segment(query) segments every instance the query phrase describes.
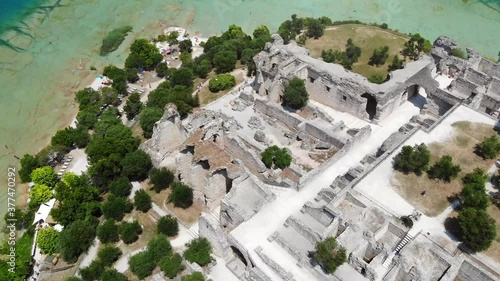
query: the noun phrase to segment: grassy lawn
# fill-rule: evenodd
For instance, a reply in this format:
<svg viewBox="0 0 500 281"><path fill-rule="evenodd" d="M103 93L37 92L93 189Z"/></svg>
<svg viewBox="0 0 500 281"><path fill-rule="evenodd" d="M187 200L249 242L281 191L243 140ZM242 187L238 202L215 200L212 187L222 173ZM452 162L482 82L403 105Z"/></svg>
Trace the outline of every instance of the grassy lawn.
<svg viewBox="0 0 500 281"><path fill-rule="evenodd" d="M200 103L200 107L202 107L214 101L228 93L233 88L226 90L215 93L210 92L209 87L208 89L208 84L207 82L206 86L201 89L200 90L199 95ZM239 74L235 76L236 80L236 86L244 81L244 76L243 74Z"/></svg>
<svg viewBox="0 0 500 281"><path fill-rule="evenodd" d="M361 25L350 24L346 25L331 27L327 27L323 36L318 39L307 39L305 46L310 50L311 56L321 58L321 50L336 49L344 51L348 39L351 38L355 44L361 48L361 55L358 62L353 65L353 71L367 77L378 74L384 77L387 75L387 67L392 61L393 56L399 54L400 50L404 48L404 44L408 39L408 37L389 30L385 30L377 27ZM368 62L373 53L374 49L385 46L386 44L389 48L389 57L385 65L377 67L368 65Z"/></svg>
<svg viewBox="0 0 500 281"><path fill-rule="evenodd" d="M437 161L442 155L451 155L454 163L458 163L461 167L462 171L457 178L449 183L429 179L425 173L419 177L412 173L407 175L396 171L392 180L392 185L399 194L407 201L428 216L437 216L449 206L448 198L453 196L461 191L462 187L461 178L467 173L472 172L475 167L480 167L486 170L493 164L495 160L484 160L474 153L474 147L484 139L484 137L496 134L491 126L483 124L466 122L457 122L452 125L455 129L455 138L449 142L441 143L433 143L428 146L431 153L431 165ZM420 194L424 191L426 192L425 197Z"/></svg>

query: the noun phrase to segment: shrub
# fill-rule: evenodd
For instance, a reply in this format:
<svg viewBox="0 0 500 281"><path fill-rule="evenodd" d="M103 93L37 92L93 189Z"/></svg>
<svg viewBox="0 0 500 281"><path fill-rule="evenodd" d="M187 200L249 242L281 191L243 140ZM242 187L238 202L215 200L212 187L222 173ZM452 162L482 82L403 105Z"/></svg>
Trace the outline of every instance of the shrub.
<svg viewBox="0 0 500 281"><path fill-rule="evenodd" d="M290 165L292 161L292 157L285 148L279 148L279 147L275 145L268 148L263 152L261 154L261 158L263 162L267 168L271 168L275 167L276 168L283 169L290 166Z"/></svg>
<svg viewBox="0 0 500 281"><path fill-rule="evenodd" d="M185 276L181 278L181 281L205 281L205 279L202 273L198 272L194 272L194 273Z"/></svg>
<svg viewBox="0 0 500 281"><path fill-rule="evenodd" d="M123 274L119 272L115 269L107 269L101 274L100 279L100 280L107 281L128 281L128 278Z"/></svg>
<svg viewBox="0 0 500 281"><path fill-rule="evenodd" d="M114 246L110 245L107 245L102 248L99 251L97 255L100 261L105 267L110 266L118 260L122 254L122 251L118 248Z"/></svg>
<svg viewBox="0 0 500 281"><path fill-rule="evenodd" d="M385 78L381 75L377 74L370 76L368 79L369 82L377 84L381 84L385 82Z"/></svg>
<svg viewBox="0 0 500 281"><path fill-rule="evenodd" d="M108 33L108 34L103 40L102 45L100 49L100 55L103 56L107 54L116 50L123 41L128 33L128 32L132 31L132 26L125 26L115 29Z"/></svg>
<svg viewBox="0 0 500 281"><path fill-rule="evenodd" d="M304 107L307 103L308 99L308 93L305 87L304 81L299 78L295 77L285 86L283 98L283 103L287 106L289 106L294 109L300 109Z"/></svg>
<svg viewBox="0 0 500 281"><path fill-rule="evenodd" d="M130 256L129 262L130 270L141 280L145 279L148 276L152 274L152 272L156 266L156 265L147 252L146 250L145 252L141 252L131 257Z"/></svg>
<svg viewBox="0 0 500 281"><path fill-rule="evenodd" d="M31 181L31 175L32 171L39 167L37 159L31 155L27 154L26 153L20 161L21 165L21 169L19 171L19 175L22 183L25 183Z"/></svg>
<svg viewBox="0 0 500 281"><path fill-rule="evenodd" d="M172 185L172 191L169 196L168 199L168 203L173 203L175 207L177 207L185 209L190 207L193 203L193 190L189 187L182 183L178 182L174 182Z"/></svg>
<svg viewBox="0 0 500 281"><path fill-rule="evenodd" d="M308 22L307 36L310 38L318 39L320 37L324 34L324 26L321 21L320 19L310 19Z"/></svg>
<svg viewBox="0 0 500 281"><path fill-rule="evenodd" d="M143 190L139 190L135 192L134 200L134 204L137 210L144 212L146 212L150 210L152 206L152 203L151 196L148 194Z"/></svg>
<svg viewBox="0 0 500 281"><path fill-rule="evenodd" d="M234 76L230 74L220 74L209 80L209 90L212 92L218 92L224 90L229 89L235 86L236 85L236 81Z"/></svg>
<svg viewBox="0 0 500 281"><path fill-rule="evenodd" d="M180 254L176 253L175 254L166 256L162 258L159 262L159 266L160 268L165 274L168 278L173 279L181 272L184 270L184 266L182 263L182 258Z"/></svg>
<svg viewBox="0 0 500 281"><path fill-rule="evenodd" d="M158 193L163 190L169 187L172 183L174 180L175 176L171 171L164 167L160 168L162 169L154 168L152 169L149 174L149 180L153 187L153 188L157 194Z"/></svg>
<svg viewBox="0 0 500 281"><path fill-rule="evenodd" d="M158 77L162 78L168 76L168 69L169 69L167 64L165 63L160 63L156 66L156 70L155 68Z"/></svg>
<svg viewBox="0 0 500 281"><path fill-rule="evenodd" d="M467 57L464 51L460 48L455 48L451 50L450 55L463 59L467 59Z"/></svg>
<svg viewBox="0 0 500 281"><path fill-rule="evenodd" d="M133 223L123 222L120 226L120 236L122 240L125 244L130 244L138 240L139 236L142 232L142 228L140 224L136 221L132 222Z"/></svg>
<svg viewBox="0 0 500 281"><path fill-rule="evenodd" d="M404 225L409 228L411 228L413 225L413 221L410 216L403 216L401 217L400 218L401 222L402 220L403 225Z"/></svg>
<svg viewBox="0 0 500 281"><path fill-rule="evenodd" d="M117 242L119 239L119 228L112 219L107 219L103 224L98 226L97 229L97 236L102 243L108 243Z"/></svg>
<svg viewBox="0 0 500 281"><path fill-rule="evenodd" d="M420 176L423 171L427 170L430 159L430 152L425 144L422 143L413 147L409 146L403 146L402 150L399 154L394 157L394 169L395 169L404 173L408 173L412 172Z"/></svg>
<svg viewBox="0 0 500 281"><path fill-rule="evenodd" d="M165 215L167 216L163 216L158 220L157 225L157 233L160 233L170 237L173 237L177 235L179 231L179 228L178 223L176 218L170 215Z"/></svg>
<svg viewBox="0 0 500 281"><path fill-rule="evenodd" d="M196 263L201 266L205 266L211 262L211 254L212 250L211 246L209 242L206 238L198 238L193 240L187 244L187 249L184 253L184 258L192 263Z"/></svg>
<svg viewBox="0 0 500 281"><path fill-rule="evenodd" d="M466 246L467 246L472 250L477 252L485 250L489 247L496 236L496 229L495 220L491 218L487 212L483 210L479 210L471 208L466 208L461 210L459 214L458 219L462 234L462 238Z"/></svg>
<svg viewBox="0 0 500 281"><path fill-rule="evenodd" d="M386 61L388 57L389 48L388 46L384 46L379 48L374 49L373 53L369 60L368 64L377 66L385 64Z"/></svg>
<svg viewBox="0 0 500 281"><path fill-rule="evenodd" d="M392 62L388 67L388 71L390 72L395 70L402 69L404 68L404 64L405 60L403 59L398 59L400 58L396 55L395 55Z"/></svg>
<svg viewBox="0 0 500 281"><path fill-rule="evenodd" d="M147 153L142 150L138 149L129 153L125 155L121 162L122 168L122 174L127 177L132 181L140 181L146 179L150 170L152 166L152 162L150 157Z"/></svg>
<svg viewBox="0 0 500 281"><path fill-rule="evenodd" d="M75 221L64 228L62 232L59 235L59 247L62 258L66 261L70 263L74 262L78 259L79 255L86 251L92 244L95 237L95 226L91 222L87 221Z"/></svg>
<svg viewBox="0 0 500 281"><path fill-rule="evenodd" d="M323 241L316 244L315 250L314 257L318 264L322 266L327 273L331 274L341 265L346 262L346 250L340 247L337 243L334 237L329 237Z"/></svg>
<svg viewBox="0 0 500 281"><path fill-rule="evenodd" d="M476 152L485 159L493 159L499 155L500 153L500 139L496 136L492 136L484 139L482 143L478 144L476 147Z"/></svg>
<svg viewBox="0 0 500 281"><path fill-rule="evenodd" d="M30 200L29 205L31 209L35 209L35 210L42 204L52 199L53 195L52 191L50 189L47 185L41 184L36 184L29 192L30 196Z"/></svg>
<svg viewBox="0 0 500 281"><path fill-rule="evenodd" d="M429 178L434 179L440 179L449 182L453 179L457 177L458 173L460 173L461 169L459 165L455 165L452 161L452 156L446 155L441 157L439 161L434 164L428 171Z"/></svg>
<svg viewBox="0 0 500 281"><path fill-rule="evenodd" d="M130 195L131 190L132 186L128 178L124 176L117 178L112 181L109 186L109 189L112 194L116 196L122 197L126 197Z"/></svg>

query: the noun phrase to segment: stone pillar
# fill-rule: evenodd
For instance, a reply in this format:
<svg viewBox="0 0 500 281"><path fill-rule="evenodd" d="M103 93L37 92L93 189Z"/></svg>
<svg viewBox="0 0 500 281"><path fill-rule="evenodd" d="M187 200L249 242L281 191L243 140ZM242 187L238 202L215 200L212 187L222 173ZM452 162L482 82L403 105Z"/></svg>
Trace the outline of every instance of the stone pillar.
<svg viewBox="0 0 500 281"><path fill-rule="evenodd" d="M223 258L226 258L230 252L230 248L229 244L227 240L227 235L225 231L221 227L216 219L210 215L206 213L202 213L199 220L199 235L200 237L208 239L211 244L215 254Z"/></svg>

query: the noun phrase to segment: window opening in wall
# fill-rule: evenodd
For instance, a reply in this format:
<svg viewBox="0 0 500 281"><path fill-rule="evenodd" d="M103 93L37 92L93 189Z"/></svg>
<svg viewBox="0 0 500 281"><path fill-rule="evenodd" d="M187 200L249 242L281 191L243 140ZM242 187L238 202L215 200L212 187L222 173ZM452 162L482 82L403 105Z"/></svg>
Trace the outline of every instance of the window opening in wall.
<svg viewBox="0 0 500 281"><path fill-rule="evenodd" d="M330 92L331 88L332 87L326 86L326 91Z"/></svg>
<svg viewBox="0 0 500 281"><path fill-rule="evenodd" d="M348 98L344 95L342 98L343 101L346 101L347 99Z"/></svg>
<svg viewBox="0 0 500 281"><path fill-rule="evenodd" d="M310 83L314 83L315 81L316 80L312 77L309 77L309 79Z"/></svg>

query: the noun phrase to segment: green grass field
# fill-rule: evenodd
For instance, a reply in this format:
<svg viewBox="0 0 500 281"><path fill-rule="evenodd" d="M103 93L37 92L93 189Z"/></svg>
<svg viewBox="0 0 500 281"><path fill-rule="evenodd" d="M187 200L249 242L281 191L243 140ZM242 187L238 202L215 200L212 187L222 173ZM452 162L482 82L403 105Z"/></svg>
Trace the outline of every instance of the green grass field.
<svg viewBox="0 0 500 281"><path fill-rule="evenodd" d="M372 26L350 24L332 27L327 27L323 36L318 39L307 39L305 47L309 49L312 57L321 58L321 50L336 49L344 51L347 40L351 38L355 44L361 48L361 56L356 64L354 64L352 71L367 77L378 74L384 77L387 75L387 67L392 61L393 56L399 54L400 50L404 48L404 43L408 40L407 36L391 31ZM373 53L374 49L385 46L386 44L389 48L389 57L384 65L377 67L368 65L368 62Z"/></svg>

